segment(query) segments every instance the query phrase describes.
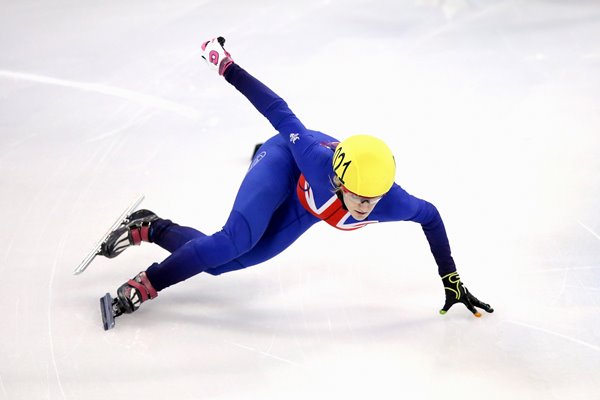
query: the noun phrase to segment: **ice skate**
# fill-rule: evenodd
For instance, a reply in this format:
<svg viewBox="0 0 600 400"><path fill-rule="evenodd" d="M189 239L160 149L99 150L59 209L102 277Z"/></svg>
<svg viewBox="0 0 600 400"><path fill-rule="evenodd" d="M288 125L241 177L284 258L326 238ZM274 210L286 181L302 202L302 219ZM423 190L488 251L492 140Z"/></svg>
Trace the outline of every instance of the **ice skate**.
<svg viewBox="0 0 600 400"><path fill-rule="evenodd" d="M115 230L111 232L102 244L100 249L99 254L109 258L113 258L117 256L127 248L132 245L140 245L142 241L149 242L149 234L151 223L157 220L158 216L151 211L143 209L134 212L125 219Z"/></svg>
<svg viewBox="0 0 600 400"><path fill-rule="evenodd" d="M113 328L115 324L115 318L123 314L130 314L137 310L144 301L155 298L158 294L148 279L145 271L140 273L119 287L117 291L117 297L113 299L108 293L100 299L101 310L104 328L106 330Z"/></svg>
<svg viewBox="0 0 600 400"><path fill-rule="evenodd" d="M128 220L128 216L137 208L144 199L144 195L141 195L132 202L125 210L115 221L108 230L95 245L88 254L77 267L74 272L75 275L78 275L85 271L90 264L97 255L101 255L101 251L102 245L110 235L114 231Z"/></svg>

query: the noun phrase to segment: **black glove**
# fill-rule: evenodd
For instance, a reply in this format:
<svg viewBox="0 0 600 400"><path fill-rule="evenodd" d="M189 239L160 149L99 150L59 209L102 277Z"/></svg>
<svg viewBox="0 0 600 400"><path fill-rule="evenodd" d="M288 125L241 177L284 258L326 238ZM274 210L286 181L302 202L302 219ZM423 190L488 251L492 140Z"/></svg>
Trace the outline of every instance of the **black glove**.
<svg viewBox="0 0 600 400"><path fill-rule="evenodd" d="M445 314L455 303L462 303L473 313L475 317L481 317L481 315L475 307L481 308L482 309L489 313L493 313L493 308L488 304L482 302L472 295L465 286L461 283L460 278L457 272L453 272L441 278L444 285L446 299L443 307L440 311L440 314Z"/></svg>

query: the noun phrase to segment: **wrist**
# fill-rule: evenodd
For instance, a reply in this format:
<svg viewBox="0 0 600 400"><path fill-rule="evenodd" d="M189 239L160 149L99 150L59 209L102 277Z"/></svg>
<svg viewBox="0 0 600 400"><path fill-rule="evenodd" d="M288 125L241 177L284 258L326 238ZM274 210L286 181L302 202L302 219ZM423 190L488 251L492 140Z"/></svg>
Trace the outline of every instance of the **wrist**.
<svg viewBox="0 0 600 400"><path fill-rule="evenodd" d="M221 61L219 68L219 74L225 77L226 72L230 69L229 67L234 64L234 61L229 57L227 57Z"/></svg>
<svg viewBox="0 0 600 400"><path fill-rule="evenodd" d="M449 282L460 281L460 277L457 271L453 271L444 275L440 275L440 277L444 283L447 282Z"/></svg>

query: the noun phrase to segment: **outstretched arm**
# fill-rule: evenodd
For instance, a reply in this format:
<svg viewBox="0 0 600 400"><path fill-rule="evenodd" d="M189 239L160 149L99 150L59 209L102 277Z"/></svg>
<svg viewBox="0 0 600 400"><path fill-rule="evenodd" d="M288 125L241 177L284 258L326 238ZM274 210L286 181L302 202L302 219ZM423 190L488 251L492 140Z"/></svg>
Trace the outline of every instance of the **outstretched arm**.
<svg viewBox="0 0 600 400"><path fill-rule="evenodd" d="M397 185L394 185L386 196L391 196L394 202L391 213L396 220L402 220L420 223L428 241L432 253L438 266L438 272L444 285L445 297L445 304L439 313L444 314L455 304L461 303L477 317L482 316L476 308L480 308L489 313L494 311L490 305L482 302L472 295L462 283L456 270L456 266L452 256L449 242L443 221L439 212L434 205L424 200L415 197L409 194Z"/></svg>
<svg viewBox="0 0 600 400"><path fill-rule="evenodd" d="M206 42L202 45L203 57L211 68L219 71L219 74L224 76L226 80L245 96L262 115L267 118L273 127L288 140L289 133L296 133L306 130L304 126L291 110L285 101L265 85L246 71L232 60L230 55L223 47L226 40L221 37Z"/></svg>
<svg viewBox="0 0 600 400"><path fill-rule="evenodd" d="M225 79L244 95L263 116L268 119L271 124L277 131L288 139L290 133L304 131L306 128L290 109L285 101L265 85L238 65L234 63L225 71L224 75Z"/></svg>
<svg viewBox="0 0 600 400"><path fill-rule="evenodd" d="M444 276L457 270L452 256L449 242L443 221L439 212L434 205L426 201L411 195L395 183L386 195L386 203L382 204L386 207L386 213L390 216L391 220L398 221L412 221L420 224L424 232L437 265L439 275Z"/></svg>
<svg viewBox="0 0 600 400"><path fill-rule="evenodd" d="M309 182L315 178L327 173L332 153L330 149L323 147L320 143L324 141L332 141L333 139L321 133L307 130L301 122L290 109L285 101L269 88L231 60L231 56L223 47L225 40L220 37L202 44L203 56L210 68L214 69L247 98L262 115L268 119L271 124L286 141L298 166Z"/></svg>

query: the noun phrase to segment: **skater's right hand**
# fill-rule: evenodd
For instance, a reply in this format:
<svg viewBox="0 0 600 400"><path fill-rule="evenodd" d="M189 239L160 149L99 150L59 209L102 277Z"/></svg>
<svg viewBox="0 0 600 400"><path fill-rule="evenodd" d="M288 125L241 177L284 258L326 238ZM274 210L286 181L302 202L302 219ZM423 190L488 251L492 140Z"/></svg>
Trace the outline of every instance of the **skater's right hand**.
<svg viewBox="0 0 600 400"><path fill-rule="evenodd" d="M214 70L218 70L219 75L223 75L225 71L233 62L231 56L224 48L225 39L222 36L211 40L207 41L202 44L202 57L207 63L210 69Z"/></svg>

